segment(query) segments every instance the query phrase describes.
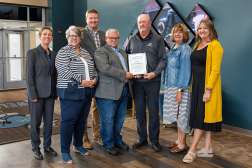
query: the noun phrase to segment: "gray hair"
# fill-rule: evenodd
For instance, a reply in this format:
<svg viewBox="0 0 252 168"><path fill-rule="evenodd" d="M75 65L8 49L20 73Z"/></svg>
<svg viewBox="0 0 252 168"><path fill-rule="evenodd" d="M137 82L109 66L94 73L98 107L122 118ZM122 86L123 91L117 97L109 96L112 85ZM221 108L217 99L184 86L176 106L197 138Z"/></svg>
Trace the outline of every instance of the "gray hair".
<svg viewBox="0 0 252 168"><path fill-rule="evenodd" d="M69 26L70 27L66 30L65 34L67 39L69 38L70 34L71 31L75 32L77 36L81 37L81 32L80 28L79 28L74 25L73 25Z"/></svg>
<svg viewBox="0 0 252 168"><path fill-rule="evenodd" d="M109 33L115 32L118 33L119 37L120 35L120 34L118 30L114 28L110 28L106 30L106 32L105 36L107 37Z"/></svg>
<svg viewBox="0 0 252 168"><path fill-rule="evenodd" d="M143 18L147 19L151 24L151 19L149 14L147 13L143 13L139 14L137 18L137 22L141 19L139 18Z"/></svg>

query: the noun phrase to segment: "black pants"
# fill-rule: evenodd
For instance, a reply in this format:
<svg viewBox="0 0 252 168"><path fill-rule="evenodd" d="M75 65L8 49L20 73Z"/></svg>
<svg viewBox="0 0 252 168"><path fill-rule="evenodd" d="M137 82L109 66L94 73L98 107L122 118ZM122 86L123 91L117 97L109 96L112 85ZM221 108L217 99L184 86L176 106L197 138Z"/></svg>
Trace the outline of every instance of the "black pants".
<svg viewBox="0 0 252 168"><path fill-rule="evenodd" d="M160 127L159 129L160 124L159 117L159 98L160 82L158 81L138 82L137 81L133 83L133 90L135 106L137 123L137 130L139 137L139 142L142 142L147 141L147 132L146 111L146 104L148 109L149 114L148 119L148 126L149 138L152 144L155 144L159 142L159 135Z"/></svg>
<svg viewBox="0 0 252 168"><path fill-rule="evenodd" d="M31 115L31 141L33 150L38 150L41 142L40 139L40 127L42 119L43 118L44 125L43 130L44 128L43 137L44 137L43 146L44 148L49 147L50 147L51 143L52 127L53 118L54 106L54 98L50 98L39 98L37 102L33 102L29 101L29 108Z"/></svg>

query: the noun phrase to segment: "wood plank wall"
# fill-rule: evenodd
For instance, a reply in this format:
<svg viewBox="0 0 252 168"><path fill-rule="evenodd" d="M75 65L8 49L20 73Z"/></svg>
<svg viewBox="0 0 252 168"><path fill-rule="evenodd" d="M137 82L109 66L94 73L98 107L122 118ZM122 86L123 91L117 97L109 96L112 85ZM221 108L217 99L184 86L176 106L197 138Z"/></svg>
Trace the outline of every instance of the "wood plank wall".
<svg viewBox="0 0 252 168"><path fill-rule="evenodd" d="M13 4L26 5L35 6L48 7L48 0L32 0L34 1L28 0L0 0L0 3L6 3Z"/></svg>

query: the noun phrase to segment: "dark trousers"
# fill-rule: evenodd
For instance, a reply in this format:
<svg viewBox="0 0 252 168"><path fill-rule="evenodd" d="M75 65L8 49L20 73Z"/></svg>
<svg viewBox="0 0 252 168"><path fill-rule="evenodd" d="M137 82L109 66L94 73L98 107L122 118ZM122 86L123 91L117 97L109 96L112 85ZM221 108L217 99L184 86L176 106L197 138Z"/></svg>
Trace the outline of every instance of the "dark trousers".
<svg viewBox="0 0 252 168"><path fill-rule="evenodd" d="M82 146L83 144L83 140L82 140L84 132L84 128L86 124L89 111L92 99L93 91L92 89L85 89L85 95L84 99L78 100L64 99L60 98L61 116L61 127L60 131L61 151L63 153L69 153L70 151L70 147L72 140L72 136L73 138L73 145L77 147Z"/></svg>
<svg viewBox="0 0 252 168"><path fill-rule="evenodd" d="M160 82L156 81L140 82L134 81L133 86L133 90L135 106L137 123L137 130L139 137L139 142L142 142L147 141L147 137L146 106L147 104L147 106L149 114L148 119L148 126L149 138L152 144L155 144L159 142L159 135L160 127L159 129L160 124L159 117L159 98Z"/></svg>
<svg viewBox="0 0 252 168"><path fill-rule="evenodd" d="M128 88L129 87L125 86L122 92L121 96L119 100L106 99L102 98L96 98L96 101L98 109L100 116L101 126L100 131L103 143L104 148L108 149L113 147L116 145L121 145L123 142L121 134L121 130L123 126L124 121L127 110L128 92Z"/></svg>
<svg viewBox="0 0 252 168"><path fill-rule="evenodd" d="M164 93L160 93L159 96L159 112L160 120L163 124L163 105L164 97Z"/></svg>
<svg viewBox="0 0 252 168"><path fill-rule="evenodd" d="M44 135L43 147L45 148L50 147L51 143L52 127L53 118L54 106L54 98L39 98L37 102L33 102L29 101L29 108L31 115L31 141L33 150L38 150L41 142L40 139L40 127L42 119L43 118L44 125L43 130L44 128L43 137Z"/></svg>

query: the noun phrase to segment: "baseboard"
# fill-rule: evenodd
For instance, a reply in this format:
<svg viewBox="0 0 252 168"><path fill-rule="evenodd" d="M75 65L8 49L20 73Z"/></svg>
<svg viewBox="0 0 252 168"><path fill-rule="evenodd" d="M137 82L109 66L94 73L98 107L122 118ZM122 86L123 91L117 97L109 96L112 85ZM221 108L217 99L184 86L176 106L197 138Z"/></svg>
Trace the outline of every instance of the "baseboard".
<svg viewBox="0 0 252 168"><path fill-rule="evenodd" d="M245 136L252 137L252 130L250 130L246 129L233 126L225 124L223 124L223 128L226 132L227 131L237 134Z"/></svg>
<svg viewBox="0 0 252 168"><path fill-rule="evenodd" d="M28 89L26 88L10 88L6 89L0 89L0 92L4 92L13 91L20 91Z"/></svg>

